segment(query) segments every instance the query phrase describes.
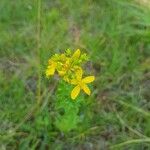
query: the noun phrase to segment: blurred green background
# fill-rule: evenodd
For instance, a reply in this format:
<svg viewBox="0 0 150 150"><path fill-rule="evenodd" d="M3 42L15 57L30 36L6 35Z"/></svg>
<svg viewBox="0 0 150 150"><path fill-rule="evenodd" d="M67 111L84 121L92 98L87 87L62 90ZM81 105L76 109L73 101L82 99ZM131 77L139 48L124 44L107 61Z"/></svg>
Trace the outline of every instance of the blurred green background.
<svg viewBox="0 0 150 150"><path fill-rule="evenodd" d="M1 0L0 3L0 150L10 149L13 150L17 149L21 150L36 149L43 150L47 149L58 150L105 150L109 149L138 150L150 150L150 101L150 90L150 31L150 5L149 1L119 0L57 0L53 1L49 0L43 0L40 5L40 0ZM78 130L65 134L56 129L53 123L55 115L53 108L53 102L56 84L54 79L47 80L44 74L48 58L55 53L63 52L66 48L75 49L79 48L90 55L90 63L86 65L89 70L89 74L93 74L97 77L93 85L93 92L91 96L86 99L90 104L86 106L89 110L89 118L88 122L83 122L85 126L84 130ZM40 40L37 28L40 20ZM40 107L37 103L39 96L42 101ZM38 20L39 9L41 9L41 15ZM136 141L133 139L140 139Z"/></svg>

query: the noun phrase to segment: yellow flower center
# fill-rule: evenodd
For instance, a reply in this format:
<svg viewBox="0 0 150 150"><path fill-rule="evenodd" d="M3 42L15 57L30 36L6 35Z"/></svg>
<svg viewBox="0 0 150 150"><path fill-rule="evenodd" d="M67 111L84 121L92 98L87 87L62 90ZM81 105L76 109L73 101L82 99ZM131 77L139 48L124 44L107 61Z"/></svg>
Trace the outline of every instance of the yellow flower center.
<svg viewBox="0 0 150 150"><path fill-rule="evenodd" d="M71 67L70 66L69 64L64 64L64 69L67 70Z"/></svg>
<svg viewBox="0 0 150 150"><path fill-rule="evenodd" d="M79 80L78 79L77 84L80 86L81 90L84 85L84 82L81 81L83 80Z"/></svg>

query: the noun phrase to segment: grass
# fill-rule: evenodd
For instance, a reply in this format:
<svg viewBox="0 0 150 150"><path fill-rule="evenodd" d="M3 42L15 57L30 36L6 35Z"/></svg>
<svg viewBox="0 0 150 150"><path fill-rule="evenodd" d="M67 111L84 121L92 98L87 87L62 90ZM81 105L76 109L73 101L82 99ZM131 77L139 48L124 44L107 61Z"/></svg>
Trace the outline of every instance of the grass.
<svg viewBox="0 0 150 150"><path fill-rule="evenodd" d="M88 0L84 1L78 0L74 2L69 0L42 1L28 0L17 1L1 0L0 5L0 106L0 149L19 149L23 150L30 149L92 149L124 149L139 150L150 149L150 112L149 94L150 46L150 9L131 0L126 1L108 0L96 0L92 1ZM55 53L60 52L68 48L75 49L79 48L88 53L91 58L91 62L87 66L87 70L95 74L96 78L94 85L92 96L86 99L90 102L89 109L89 115L90 121L84 130L79 130L64 134L55 128L53 123L55 114L53 107L53 102L55 90L57 85L54 80L46 80L44 73L48 58Z"/></svg>

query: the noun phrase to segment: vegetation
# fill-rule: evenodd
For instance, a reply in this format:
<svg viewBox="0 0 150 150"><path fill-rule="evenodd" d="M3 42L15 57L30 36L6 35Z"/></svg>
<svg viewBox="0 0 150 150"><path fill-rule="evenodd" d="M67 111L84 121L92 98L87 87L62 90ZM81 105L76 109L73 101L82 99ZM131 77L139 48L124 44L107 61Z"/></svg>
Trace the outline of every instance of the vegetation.
<svg viewBox="0 0 150 150"><path fill-rule="evenodd" d="M150 97L149 91L150 85L150 13L150 9L146 5L133 0L84 0L86 1L78 0L74 1L68 0L57 0L53 1L47 0L19 0L1 0L0 3L0 102L0 149L9 149L30 150L35 149L44 150L46 149L59 150L65 149L72 150L84 149L89 150L126 149L131 150L139 150L150 149L150 105L149 101ZM57 78L53 78L47 79L45 73L48 59L56 53L62 53L69 48L75 50L79 48L82 51L87 53L90 57L90 62L86 63L85 66L87 75L91 74L95 76L95 80L91 85L92 92L90 97L83 93L74 102L70 97L71 87L66 85L62 82L58 84ZM63 104L66 109L72 110L72 116L79 114L77 118L73 117L68 117L59 106L58 99L62 100L66 100ZM72 126L67 127L70 120ZM61 116L65 116L61 121ZM67 108L68 102L71 102Z"/></svg>

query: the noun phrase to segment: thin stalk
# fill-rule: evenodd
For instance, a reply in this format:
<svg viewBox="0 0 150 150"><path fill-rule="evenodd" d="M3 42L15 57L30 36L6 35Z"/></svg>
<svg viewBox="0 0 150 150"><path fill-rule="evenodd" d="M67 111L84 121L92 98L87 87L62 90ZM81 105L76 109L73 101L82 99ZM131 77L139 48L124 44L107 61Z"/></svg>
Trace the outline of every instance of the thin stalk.
<svg viewBox="0 0 150 150"><path fill-rule="evenodd" d="M145 111L142 109L132 105L128 103L122 101L118 101L119 104L120 102L120 104L130 108L146 116L150 117L150 113L146 111ZM117 101L116 100L116 102L117 102Z"/></svg>
<svg viewBox="0 0 150 150"><path fill-rule="evenodd" d="M150 138L145 138L143 139L134 139L123 142L109 147L111 148L109 149L112 149L117 150L115 149L121 147L131 144L135 144L144 143L148 143L146 142L150 143Z"/></svg>
<svg viewBox="0 0 150 150"><path fill-rule="evenodd" d="M41 44L40 46L41 36L41 0L37 0L37 48L38 62L38 76L37 91L37 101L40 106L41 100L41 61L40 56L41 58L40 48Z"/></svg>

